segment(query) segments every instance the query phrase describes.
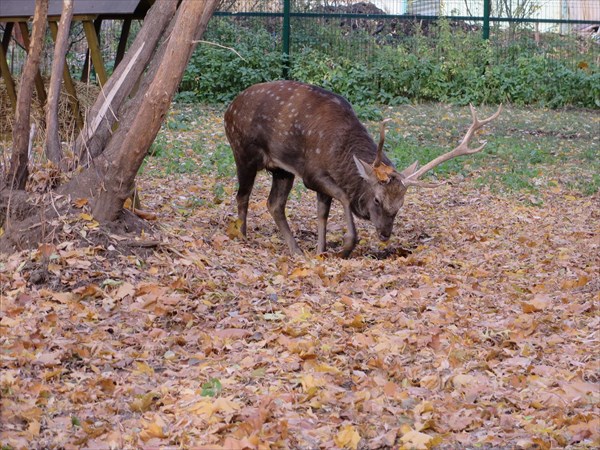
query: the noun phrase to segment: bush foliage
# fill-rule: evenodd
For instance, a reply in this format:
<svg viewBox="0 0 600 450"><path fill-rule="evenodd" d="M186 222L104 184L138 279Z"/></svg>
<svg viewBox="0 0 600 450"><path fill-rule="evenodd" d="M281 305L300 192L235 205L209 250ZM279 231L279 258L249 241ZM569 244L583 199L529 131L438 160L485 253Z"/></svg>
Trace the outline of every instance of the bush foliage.
<svg viewBox="0 0 600 450"><path fill-rule="evenodd" d="M343 95L355 105L362 106L377 103L392 105L414 102L433 101L459 105L508 103L555 108L570 106L595 108L600 107L600 70L597 64L582 54L574 64L572 55L563 55L532 45L532 38L522 38L503 47L482 39L479 34L451 28L447 21L440 20L435 38L417 33L391 45L377 44L371 36L358 33L342 37L341 31L318 25L294 29L294 51L290 63L290 78L319 85ZM279 37L262 25L216 18L204 42L199 45L191 60L181 86L180 100L220 103L230 101L241 91L252 84L281 78L284 65Z"/></svg>

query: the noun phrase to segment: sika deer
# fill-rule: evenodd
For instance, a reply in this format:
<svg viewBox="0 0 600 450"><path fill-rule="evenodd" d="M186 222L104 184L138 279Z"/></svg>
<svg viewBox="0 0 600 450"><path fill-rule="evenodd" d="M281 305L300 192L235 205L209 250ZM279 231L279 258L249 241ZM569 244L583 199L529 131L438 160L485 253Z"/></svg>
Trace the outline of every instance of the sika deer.
<svg viewBox="0 0 600 450"><path fill-rule="evenodd" d="M381 125L379 146L375 143L356 116L351 106L343 97L318 87L294 81L274 81L251 86L236 97L225 113L225 129L235 157L239 186L237 202L242 235L246 236L248 203L257 172L265 168L272 173L273 182L268 200L268 208L292 254L301 252L285 217L285 206L296 175L302 179L306 187L317 192L318 253L326 250L326 227L332 199L338 200L343 206L347 229L341 253L341 257L349 257L358 241L353 215L373 222L381 240L386 242L390 238L395 217L402 205L407 188L411 186L434 187L438 185L418 180L421 176L441 163L457 156L481 151L485 145L472 149L467 146L475 132L500 115L501 107L489 118L479 121L472 106L473 122L459 146L417 170L418 161L399 173L383 152L385 132L384 121Z"/></svg>

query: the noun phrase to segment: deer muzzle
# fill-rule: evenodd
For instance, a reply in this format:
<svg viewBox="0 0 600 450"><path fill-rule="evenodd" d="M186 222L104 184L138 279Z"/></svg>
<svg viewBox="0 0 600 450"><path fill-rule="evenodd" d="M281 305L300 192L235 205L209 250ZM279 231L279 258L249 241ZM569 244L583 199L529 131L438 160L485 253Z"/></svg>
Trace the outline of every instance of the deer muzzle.
<svg viewBox="0 0 600 450"><path fill-rule="evenodd" d="M379 231L378 234L379 239L383 242L387 242L390 239L391 235L391 231Z"/></svg>

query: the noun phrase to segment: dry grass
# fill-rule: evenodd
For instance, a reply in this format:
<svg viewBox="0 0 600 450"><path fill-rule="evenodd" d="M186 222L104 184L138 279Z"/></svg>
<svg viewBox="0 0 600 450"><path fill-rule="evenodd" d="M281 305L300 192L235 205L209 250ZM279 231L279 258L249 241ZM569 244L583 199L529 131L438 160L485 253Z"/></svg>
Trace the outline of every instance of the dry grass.
<svg viewBox="0 0 600 450"><path fill-rule="evenodd" d="M69 94L62 88L58 111L60 122L60 128L61 140L69 142L73 140L76 132L76 121L69 103ZM0 80L0 115L3 119L0 122L0 141L10 141L12 138L12 133L15 116L5 85L4 80ZM98 95L100 87L93 85L74 81L81 109L84 115L90 109ZM31 120L36 126L37 130L36 143L42 143L45 138L45 112L38 99L37 94L34 89L34 95L33 106L31 112ZM47 91L48 87L49 79L45 79L44 82Z"/></svg>

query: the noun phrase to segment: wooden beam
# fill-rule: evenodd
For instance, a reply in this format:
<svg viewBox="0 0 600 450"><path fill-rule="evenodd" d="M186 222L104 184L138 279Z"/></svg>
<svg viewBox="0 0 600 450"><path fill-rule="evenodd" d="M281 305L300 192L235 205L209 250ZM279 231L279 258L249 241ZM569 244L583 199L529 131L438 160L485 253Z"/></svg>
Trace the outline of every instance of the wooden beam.
<svg viewBox="0 0 600 450"><path fill-rule="evenodd" d="M13 110L16 108L16 90L14 81L11 74L7 59L7 53L8 47L12 34L14 23L8 22L5 26L2 41L0 47L0 73L5 82L5 84L7 91Z"/></svg>
<svg viewBox="0 0 600 450"><path fill-rule="evenodd" d="M32 16L19 16L17 17L2 17L2 22L12 22L17 23L22 22L27 23L31 20ZM76 15L73 17L73 21L94 20L98 15L92 15L86 14L84 15ZM51 15L53 16L48 16L48 20L53 21L59 21L61 16Z"/></svg>
<svg viewBox="0 0 600 450"><path fill-rule="evenodd" d="M43 80L40 73L39 68L35 76L35 83L36 89L41 106L46 105L47 97ZM29 54L30 44L30 37L28 28L27 23L23 22L19 22L19 26L23 40L25 49Z"/></svg>
<svg viewBox="0 0 600 450"><path fill-rule="evenodd" d="M91 68L90 69L91 62L89 44L86 52L85 58L80 80L85 83L89 81L88 79ZM98 36L100 32L102 22L102 18L96 17L98 18L82 19L81 21L83 27L83 24L86 20L94 22L94 28Z"/></svg>
<svg viewBox="0 0 600 450"><path fill-rule="evenodd" d="M123 22L121 33L118 46L114 65L113 72L121 61L124 55L126 48L132 20L130 19L125 19Z"/></svg>
<svg viewBox="0 0 600 450"><path fill-rule="evenodd" d="M89 48L93 65L97 75L100 86L103 86L108 78L106 72L100 47L99 39L92 21L83 21L83 25Z"/></svg>
<svg viewBox="0 0 600 450"><path fill-rule="evenodd" d="M0 72L4 80L5 84L12 106L14 111L16 107L17 98L14 80L13 80L7 61L4 46L0 45Z"/></svg>
<svg viewBox="0 0 600 450"><path fill-rule="evenodd" d="M71 108L76 120L77 130L80 130L83 126L83 118L81 113L80 106L75 86L70 74L67 62L65 62L63 72L63 80L68 97ZM53 40L56 42L58 30L58 23L54 21L50 21L49 24Z"/></svg>
<svg viewBox="0 0 600 450"><path fill-rule="evenodd" d="M9 43L12 35L12 31L14 26L14 22L7 22L5 26L2 42L2 46L5 53L7 52Z"/></svg>

